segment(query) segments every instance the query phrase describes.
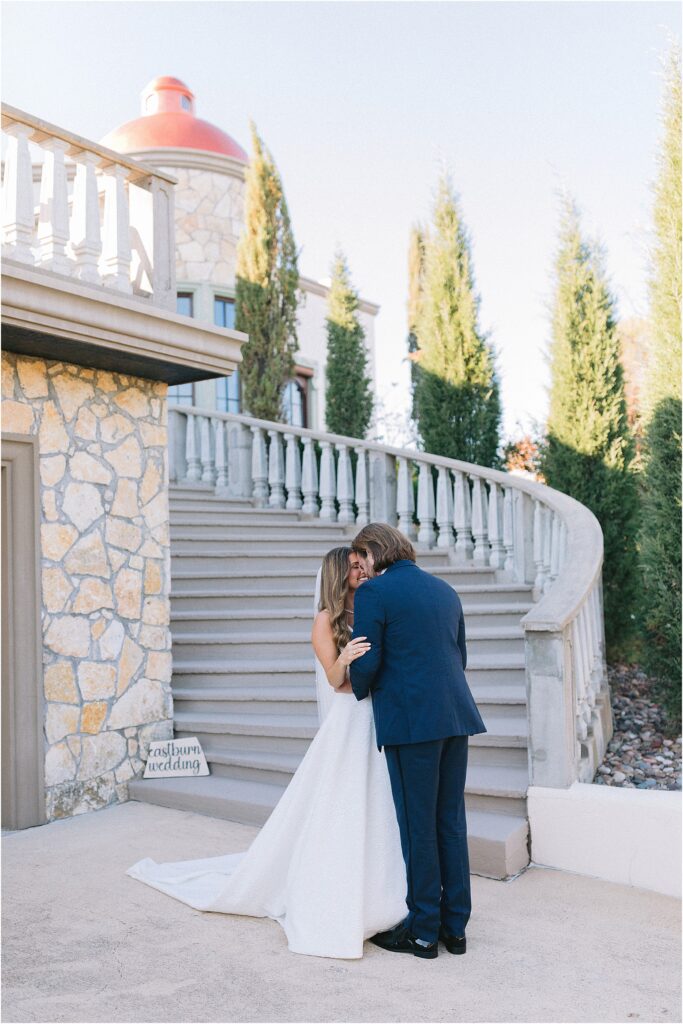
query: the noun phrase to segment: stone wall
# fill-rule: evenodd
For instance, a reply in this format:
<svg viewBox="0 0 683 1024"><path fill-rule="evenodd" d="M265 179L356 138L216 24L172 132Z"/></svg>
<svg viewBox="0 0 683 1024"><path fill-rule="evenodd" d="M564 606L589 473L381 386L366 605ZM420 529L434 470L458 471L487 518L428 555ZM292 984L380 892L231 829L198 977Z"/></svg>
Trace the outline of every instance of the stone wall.
<svg viewBox="0 0 683 1024"><path fill-rule="evenodd" d="M175 190L176 272L179 282L205 282L234 289L236 272L236 253L238 240L243 228L244 204L244 183L239 177L192 168L170 166L165 169L179 179ZM208 317L213 318L212 307Z"/></svg>
<svg viewBox="0 0 683 1024"><path fill-rule="evenodd" d="M2 352L2 431L39 436L40 508L46 810L49 821L128 799L127 781L143 769L150 740L172 737L169 526L166 383Z"/></svg>

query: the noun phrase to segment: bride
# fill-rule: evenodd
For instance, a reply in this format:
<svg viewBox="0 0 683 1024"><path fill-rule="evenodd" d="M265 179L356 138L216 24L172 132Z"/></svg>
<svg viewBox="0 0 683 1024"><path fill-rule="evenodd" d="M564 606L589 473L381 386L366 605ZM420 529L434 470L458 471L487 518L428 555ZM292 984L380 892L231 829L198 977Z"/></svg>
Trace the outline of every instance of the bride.
<svg viewBox="0 0 683 1024"><path fill-rule="evenodd" d="M348 547L338 547L325 554L316 587L316 610L311 641L316 655L316 683L320 728L279 802L246 852L196 860L159 864L149 858L138 861L125 873L199 910L273 918L283 926L291 952L346 959L362 957L364 939L392 927L406 916L406 873L386 762L375 743L371 697L357 702L347 677L347 666L369 649L364 637L351 639L355 591L367 579L357 558Z"/></svg>

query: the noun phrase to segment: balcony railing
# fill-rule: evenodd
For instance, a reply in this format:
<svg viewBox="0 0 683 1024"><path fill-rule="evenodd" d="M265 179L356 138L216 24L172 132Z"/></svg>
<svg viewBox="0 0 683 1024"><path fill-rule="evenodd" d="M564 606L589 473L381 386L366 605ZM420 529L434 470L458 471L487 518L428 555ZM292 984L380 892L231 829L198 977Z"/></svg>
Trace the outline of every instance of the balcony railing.
<svg viewBox="0 0 683 1024"><path fill-rule="evenodd" d="M499 580L519 581L533 586L534 607L524 616L530 782L534 785L564 787L576 780L591 781L611 735L611 718L606 674L601 576L604 543L600 526L591 511L569 496L532 480L460 461L238 415L205 410L192 406L169 406L169 468L171 481L210 486L227 497L250 500L258 507L298 510L302 515L359 527L372 520L394 524L420 548L441 547L454 564L491 567Z"/></svg>
<svg viewBox="0 0 683 1024"><path fill-rule="evenodd" d="M2 104L2 130L7 139L2 188L2 250L3 258L145 299L162 308L175 310L174 178L17 109ZM34 195L34 166L31 147L40 151L35 162L40 168L40 186L37 204Z"/></svg>

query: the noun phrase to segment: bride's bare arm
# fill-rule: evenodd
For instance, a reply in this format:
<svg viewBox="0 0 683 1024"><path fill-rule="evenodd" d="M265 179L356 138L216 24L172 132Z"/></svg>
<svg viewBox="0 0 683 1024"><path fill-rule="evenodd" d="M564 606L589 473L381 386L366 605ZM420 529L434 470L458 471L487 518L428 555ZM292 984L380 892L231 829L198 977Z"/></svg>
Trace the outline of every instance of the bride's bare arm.
<svg viewBox="0 0 683 1024"><path fill-rule="evenodd" d="M311 639L314 650L325 671L329 683L336 690L351 691L350 684L347 680L346 671L349 664L366 653L370 646L364 637L354 638L339 654L335 645L328 612L324 610L318 613L314 621Z"/></svg>

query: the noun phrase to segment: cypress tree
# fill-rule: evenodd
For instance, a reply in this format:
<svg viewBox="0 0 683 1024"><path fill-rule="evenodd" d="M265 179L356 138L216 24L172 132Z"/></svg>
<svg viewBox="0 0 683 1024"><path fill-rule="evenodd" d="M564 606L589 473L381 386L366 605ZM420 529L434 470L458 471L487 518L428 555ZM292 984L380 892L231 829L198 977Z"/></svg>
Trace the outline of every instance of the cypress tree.
<svg viewBox="0 0 683 1024"><path fill-rule="evenodd" d="M417 326L423 285L425 246L425 232L419 224L411 229L408 256L408 294L407 309L408 331L407 344L409 356L413 356L419 349L417 337ZM413 420L417 419L415 400L415 392L419 367L417 359L411 358L410 362L411 382L411 413Z"/></svg>
<svg viewBox="0 0 683 1024"><path fill-rule="evenodd" d="M249 341L242 349L243 361L240 367L244 392L244 404L252 416L273 421L282 420L282 399L285 386L294 373L294 353L297 349L296 318L299 279L296 248L281 179L273 159L251 123L253 153L246 176L245 225L237 250L236 308L236 329L249 334Z"/></svg>
<svg viewBox="0 0 683 1024"><path fill-rule="evenodd" d="M546 439L541 451L541 469L548 484L576 498L593 511L601 525L604 537L603 589L606 638L610 656L619 652L634 633L637 585L637 483L632 464L636 449L628 423L619 337L616 327L614 302L606 282L601 250L582 239L578 210L572 200L565 199L556 265L556 282L552 324L550 404Z"/></svg>
<svg viewBox="0 0 683 1024"><path fill-rule="evenodd" d="M653 207L654 235L649 282L651 337L646 388L644 392L645 416L643 455L643 519L640 537L643 596L642 624L644 633L643 660L645 668L658 680L658 691L675 728L680 724L681 674L681 232L681 70L680 49L673 45L666 60L661 139Z"/></svg>
<svg viewBox="0 0 683 1024"><path fill-rule="evenodd" d="M373 401L370 380L366 374L367 357L365 345L365 333L358 317L359 298L351 283L347 261L342 253L338 252L334 257L328 301L326 385L326 425L329 432L360 438L364 438L372 417Z"/></svg>
<svg viewBox="0 0 683 1024"><path fill-rule="evenodd" d="M475 295L472 263L469 240L449 178L444 174L439 183L433 214L433 225L424 241L424 270L415 331L420 352L415 391L415 406L419 431L426 451L487 466L497 466L501 413L499 387L495 371L493 352L478 327L479 298Z"/></svg>

